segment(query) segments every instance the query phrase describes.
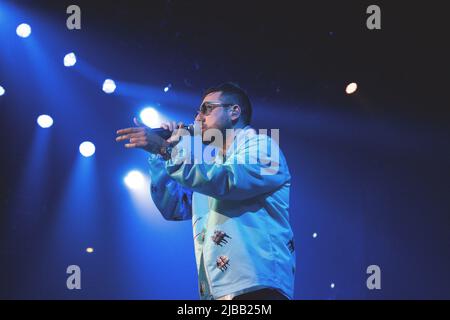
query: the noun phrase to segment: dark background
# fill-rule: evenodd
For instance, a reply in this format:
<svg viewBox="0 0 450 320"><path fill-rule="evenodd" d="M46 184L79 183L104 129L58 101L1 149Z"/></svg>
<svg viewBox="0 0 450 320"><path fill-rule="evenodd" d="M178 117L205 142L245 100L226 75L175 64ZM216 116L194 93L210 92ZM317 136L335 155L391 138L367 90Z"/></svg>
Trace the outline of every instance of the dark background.
<svg viewBox="0 0 450 320"><path fill-rule="evenodd" d="M280 142L292 174L290 217L295 234L297 259L295 299L450 299L449 169L448 22L442 2L382 1L169 1L6 1L0 4L0 84L8 90L0 99L2 148L1 156L0 241L0 298L103 299L197 299L197 284L190 222L166 223L153 206L149 212L134 206L122 180L128 169L147 170L145 152L125 150L114 141L116 129L132 125L131 119L145 104L152 104L174 120L190 121L204 89L225 81L234 81L247 90L254 106L254 128L280 128ZM82 290L66 290L66 267L74 263L82 268ZM381 6L382 30L366 29L366 7L372 3ZM370 291L366 286L366 267L372 264L381 266L382 289ZM82 30L68 30L65 26L69 4L78 4L82 12ZM86 166L78 152L79 143L87 139L96 143L97 151ZM46 131L37 127L35 118L45 112L55 118L55 125ZM27 20L34 30L29 39L20 39L15 34L16 25ZM108 96L101 91L101 82L109 76L119 85L115 93ZM62 59L69 51L76 51L79 63L71 69L63 68ZM352 95L344 94L347 83L358 82L358 91ZM92 255L84 251L89 245L96 249ZM172 86L168 94L162 91L169 82Z"/></svg>

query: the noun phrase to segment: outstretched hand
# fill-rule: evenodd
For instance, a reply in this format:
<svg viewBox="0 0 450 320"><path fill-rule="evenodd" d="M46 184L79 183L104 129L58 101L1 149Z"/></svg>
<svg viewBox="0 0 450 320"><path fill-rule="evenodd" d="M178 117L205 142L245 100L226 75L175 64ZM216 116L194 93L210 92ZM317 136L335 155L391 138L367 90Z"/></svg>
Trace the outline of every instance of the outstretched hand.
<svg viewBox="0 0 450 320"><path fill-rule="evenodd" d="M151 153L159 154L165 148L170 144L158 135L154 133L147 127L135 117L133 120L136 127L133 127L121 129L116 132L118 136L116 139L117 143L125 140L129 140L129 143L124 144L126 148L140 148L145 150Z"/></svg>

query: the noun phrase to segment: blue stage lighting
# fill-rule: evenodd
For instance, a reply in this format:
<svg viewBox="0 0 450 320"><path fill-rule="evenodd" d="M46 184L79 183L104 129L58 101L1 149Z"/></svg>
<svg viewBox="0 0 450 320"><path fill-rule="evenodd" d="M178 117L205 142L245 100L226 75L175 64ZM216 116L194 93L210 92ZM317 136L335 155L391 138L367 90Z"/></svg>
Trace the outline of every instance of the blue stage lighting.
<svg viewBox="0 0 450 320"><path fill-rule="evenodd" d="M75 53L71 52L71 53L66 54L64 58L64 66L69 67L71 67L75 65L77 61Z"/></svg>
<svg viewBox="0 0 450 320"><path fill-rule="evenodd" d="M116 85L114 81L110 79L106 79L103 84L103 88L102 88L105 93L110 94L114 92L116 88Z"/></svg>
<svg viewBox="0 0 450 320"><path fill-rule="evenodd" d="M48 115L41 115L37 118L37 122L40 127L44 128L48 128L52 126L53 124L53 119Z"/></svg>
<svg viewBox="0 0 450 320"><path fill-rule="evenodd" d="M16 28L16 32L19 37L26 38L31 34L31 29L30 25L26 24L27 23L22 23Z"/></svg>
<svg viewBox="0 0 450 320"><path fill-rule="evenodd" d="M93 155L95 152L95 145L91 142L87 141L80 143L79 149L80 153L85 157L89 157Z"/></svg>
<svg viewBox="0 0 450 320"><path fill-rule="evenodd" d="M0 96L3 96L4 95L6 91L5 90L1 85L0 88Z"/></svg>
<svg viewBox="0 0 450 320"><path fill-rule="evenodd" d="M134 170L132 171L131 171L125 176L124 181L127 187L134 190L142 188L144 186L145 180L143 175L140 171Z"/></svg>
<svg viewBox="0 0 450 320"><path fill-rule="evenodd" d="M143 123L147 126L153 128L158 128L161 126L161 122L159 114L154 108L150 107L145 107L140 113L140 118Z"/></svg>

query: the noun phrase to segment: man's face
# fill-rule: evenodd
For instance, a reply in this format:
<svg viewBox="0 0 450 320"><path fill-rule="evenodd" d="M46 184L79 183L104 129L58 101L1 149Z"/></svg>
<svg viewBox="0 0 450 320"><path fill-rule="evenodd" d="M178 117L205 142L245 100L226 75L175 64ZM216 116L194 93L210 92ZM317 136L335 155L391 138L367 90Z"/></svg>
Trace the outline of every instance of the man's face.
<svg viewBox="0 0 450 320"><path fill-rule="evenodd" d="M196 116L195 121L202 121L202 132L208 129L214 128L220 130L224 132L227 129L229 129L233 127L232 120L233 120L232 115L230 108L226 107L218 106L211 110L211 112L207 115L200 113ZM221 92L213 92L204 97L202 104L206 102L209 103L222 103L226 104L231 102L226 100L226 96L222 96Z"/></svg>

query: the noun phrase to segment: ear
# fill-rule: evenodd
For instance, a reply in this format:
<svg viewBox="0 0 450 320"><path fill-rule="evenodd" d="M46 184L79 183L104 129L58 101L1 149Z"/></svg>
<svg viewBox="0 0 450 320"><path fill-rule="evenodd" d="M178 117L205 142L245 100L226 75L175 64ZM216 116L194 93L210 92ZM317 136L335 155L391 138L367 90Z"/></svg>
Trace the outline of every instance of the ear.
<svg viewBox="0 0 450 320"><path fill-rule="evenodd" d="M241 107L238 105L234 105L230 108L231 112L231 120L234 121L238 120L240 118L241 114Z"/></svg>

